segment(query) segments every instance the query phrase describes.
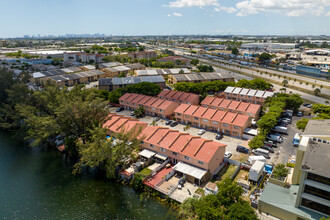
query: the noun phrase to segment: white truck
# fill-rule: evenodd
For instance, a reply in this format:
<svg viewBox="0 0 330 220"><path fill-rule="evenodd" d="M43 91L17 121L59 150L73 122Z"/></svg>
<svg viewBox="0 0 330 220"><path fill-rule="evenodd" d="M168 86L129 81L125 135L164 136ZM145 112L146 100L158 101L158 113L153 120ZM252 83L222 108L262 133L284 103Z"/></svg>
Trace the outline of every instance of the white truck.
<svg viewBox="0 0 330 220"><path fill-rule="evenodd" d="M264 169L266 163L261 161L255 161L255 162L251 168L250 167L249 174L249 180L251 181L258 182L259 178L262 176Z"/></svg>
<svg viewBox="0 0 330 220"><path fill-rule="evenodd" d="M272 130L279 133L286 134L287 134L287 127L281 126L275 126Z"/></svg>

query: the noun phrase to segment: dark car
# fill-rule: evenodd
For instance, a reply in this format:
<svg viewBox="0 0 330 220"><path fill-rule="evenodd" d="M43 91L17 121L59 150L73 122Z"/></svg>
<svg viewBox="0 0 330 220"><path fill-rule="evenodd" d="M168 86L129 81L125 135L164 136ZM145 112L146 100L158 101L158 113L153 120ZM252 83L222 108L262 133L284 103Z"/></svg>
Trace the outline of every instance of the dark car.
<svg viewBox="0 0 330 220"><path fill-rule="evenodd" d="M267 150L272 153L274 153L274 149L272 147L267 145L264 145L260 148Z"/></svg>
<svg viewBox="0 0 330 220"><path fill-rule="evenodd" d="M273 148L277 148L277 144L273 141L269 140L268 141L264 141L264 144Z"/></svg>
<svg viewBox="0 0 330 220"><path fill-rule="evenodd" d="M236 149L237 152L246 153L248 154L249 152L250 151L246 148L242 146L238 145Z"/></svg>
<svg viewBox="0 0 330 220"><path fill-rule="evenodd" d="M116 109L116 112L120 112L124 110L124 108L122 107L120 107Z"/></svg>
<svg viewBox="0 0 330 220"><path fill-rule="evenodd" d="M223 138L223 134L221 132L219 135L218 133L215 137L216 140L221 140Z"/></svg>
<svg viewBox="0 0 330 220"><path fill-rule="evenodd" d="M169 120L165 122L165 125L169 125L173 122L170 120Z"/></svg>
<svg viewBox="0 0 330 220"><path fill-rule="evenodd" d="M170 125L172 127L174 127L179 124L178 123L177 121L173 121Z"/></svg>
<svg viewBox="0 0 330 220"><path fill-rule="evenodd" d="M303 103L303 107L304 105L305 107L309 105L309 103Z"/></svg>

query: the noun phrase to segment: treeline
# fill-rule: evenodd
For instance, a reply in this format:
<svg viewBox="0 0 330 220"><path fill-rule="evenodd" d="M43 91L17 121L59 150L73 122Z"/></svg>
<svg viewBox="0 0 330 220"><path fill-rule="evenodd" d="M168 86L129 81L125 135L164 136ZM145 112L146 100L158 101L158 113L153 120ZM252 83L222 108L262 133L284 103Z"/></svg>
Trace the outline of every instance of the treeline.
<svg viewBox="0 0 330 220"><path fill-rule="evenodd" d="M266 137L270 132L273 127L277 124L277 122L281 115L284 109L290 109L296 111L300 106L303 102L303 99L297 94L291 94L293 95L285 94L279 94L275 97L271 97L267 98L266 105L268 109L267 113L263 115L257 123L259 131L258 135L253 138L249 143L249 146L254 149L262 146L264 141L265 141Z"/></svg>
<svg viewBox="0 0 330 220"><path fill-rule="evenodd" d="M37 55L23 54L21 50L18 50L18 52L8 53L5 54L6 56L18 58L23 58L30 59L37 58L41 57Z"/></svg>
<svg viewBox="0 0 330 220"><path fill-rule="evenodd" d="M214 81L196 83L180 82L174 85L175 90L180 91L194 93L204 95L209 92L218 92L223 91L229 86L233 86L246 88L263 90L267 90L272 88L273 86L272 84L262 79L257 79L249 80L243 79L236 83L232 82Z"/></svg>
<svg viewBox="0 0 330 220"><path fill-rule="evenodd" d="M156 84L148 82L143 82L135 84L126 86L127 87L119 88L109 93L108 92L108 98L110 103L119 103L119 98L125 94L126 93L134 93L152 96L157 96L161 91L162 90L160 86ZM102 93L103 93L103 97L106 97L107 95L106 96L107 91L103 90Z"/></svg>
<svg viewBox="0 0 330 220"><path fill-rule="evenodd" d="M321 104L314 104L312 107L313 113L316 115L310 120L328 119L330 119L330 107L329 105ZM309 123L309 119L304 118L297 121L296 125L298 129L303 130L305 130L305 126L306 128L308 121Z"/></svg>
<svg viewBox="0 0 330 220"><path fill-rule="evenodd" d="M46 85L42 91L32 91L27 88L24 80L20 78L15 78L12 72L5 69L0 69L0 102L0 127L11 131L18 135L22 136L33 147L39 147L54 146L57 139L64 139L65 149L71 157L78 159L73 171L74 173L78 173L85 167L100 168L110 178L116 178L118 170L122 167L126 159L133 159L138 155L134 152L141 147L139 142L133 134L118 134L118 138L123 141L117 143L111 138L107 140L106 130L102 126L109 113L108 106L108 102L105 98L104 92L94 89L87 89L82 85L77 85L70 91L65 87L61 88L55 85Z"/></svg>

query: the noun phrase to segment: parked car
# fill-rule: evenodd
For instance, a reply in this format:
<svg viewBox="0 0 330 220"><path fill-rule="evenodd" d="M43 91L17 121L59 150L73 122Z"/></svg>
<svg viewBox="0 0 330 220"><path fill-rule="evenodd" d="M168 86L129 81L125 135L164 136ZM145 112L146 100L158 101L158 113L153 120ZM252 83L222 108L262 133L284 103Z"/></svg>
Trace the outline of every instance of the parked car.
<svg viewBox="0 0 330 220"><path fill-rule="evenodd" d="M170 125L172 127L174 127L179 124L178 123L177 121L173 121Z"/></svg>
<svg viewBox="0 0 330 220"><path fill-rule="evenodd" d="M156 121L155 122L160 120L158 119L160 118L156 117L152 119L154 120L152 121Z"/></svg>
<svg viewBox="0 0 330 220"><path fill-rule="evenodd" d="M173 122L170 120L169 120L165 122L165 125L169 125Z"/></svg>
<svg viewBox="0 0 330 220"><path fill-rule="evenodd" d="M274 149L272 147L267 145L264 145L260 148L267 150L272 153L274 153Z"/></svg>
<svg viewBox="0 0 330 220"><path fill-rule="evenodd" d="M282 118L281 120L282 122L286 122L290 124L291 124L291 119L289 118Z"/></svg>
<svg viewBox="0 0 330 220"><path fill-rule="evenodd" d="M270 156L268 154L264 153L263 153L259 150L264 150L259 148L257 149L252 150L252 153L257 156L261 156L260 155L265 157L266 159L270 159Z"/></svg>
<svg viewBox="0 0 330 220"><path fill-rule="evenodd" d="M216 140L221 140L223 138L223 134L221 132L219 135L218 133L215 137Z"/></svg>
<svg viewBox="0 0 330 220"><path fill-rule="evenodd" d="M298 111L297 114L298 117L302 117L303 115L301 111Z"/></svg>
<svg viewBox="0 0 330 220"><path fill-rule="evenodd" d="M198 135L203 135L205 132L204 128L203 130L202 128L200 131L199 129Z"/></svg>
<svg viewBox="0 0 330 220"><path fill-rule="evenodd" d="M273 148L277 148L277 146L276 142L275 142L271 140L267 140L269 141L264 141L264 144L269 146Z"/></svg>
<svg viewBox="0 0 330 220"><path fill-rule="evenodd" d="M269 134L266 138L268 139L266 140L269 140L279 143L283 142L283 137L282 139L281 135L274 133Z"/></svg>
<svg viewBox="0 0 330 220"><path fill-rule="evenodd" d="M242 146L238 145L236 149L237 152L245 153L248 154L249 153L249 149L246 148Z"/></svg>
<svg viewBox="0 0 330 220"><path fill-rule="evenodd" d="M305 107L312 108L312 104L309 104Z"/></svg>
<svg viewBox="0 0 330 220"><path fill-rule="evenodd" d="M116 112L120 112L124 110L124 108L122 107L120 107L116 109Z"/></svg>
<svg viewBox="0 0 330 220"><path fill-rule="evenodd" d="M307 103L303 103L303 106L307 107L309 104Z"/></svg>
<svg viewBox="0 0 330 220"><path fill-rule="evenodd" d="M225 151L224 157L229 158L232 156L232 153L228 151L226 153Z"/></svg>
<svg viewBox="0 0 330 220"><path fill-rule="evenodd" d="M135 114L135 112L133 110L130 114L130 116L134 116Z"/></svg>

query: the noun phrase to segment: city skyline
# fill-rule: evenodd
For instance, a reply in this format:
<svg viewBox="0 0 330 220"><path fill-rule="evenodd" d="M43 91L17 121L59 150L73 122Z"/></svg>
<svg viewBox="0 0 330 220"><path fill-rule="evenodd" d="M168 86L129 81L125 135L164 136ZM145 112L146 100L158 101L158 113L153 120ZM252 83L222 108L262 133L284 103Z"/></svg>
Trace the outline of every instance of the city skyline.
<svg viewBox="0 0 330 220"><path fill-rule="evenodd" d="M89 33L102 33L115 36L162 35L226 35L230 34L237 35L330 35L329 23L330 19L330 2L325 0L306 0L302 1L292 0L271 0L267 1L257 0L237 0L233 1L225 0L221 1L215 0L164 0L160 1L144 0L111 1L97 0L92 3L84 0L80 1L69 1L59 0L51 2L45 2L40 0L30 1L15 0L2 2L2 12L0 16L0 38L22 37L26 35L57 35Z"/></svg>

